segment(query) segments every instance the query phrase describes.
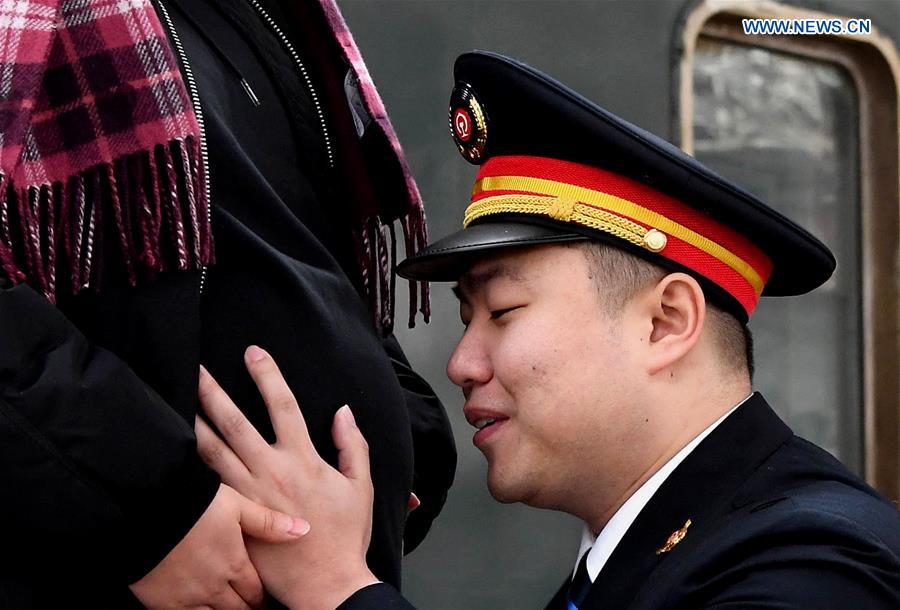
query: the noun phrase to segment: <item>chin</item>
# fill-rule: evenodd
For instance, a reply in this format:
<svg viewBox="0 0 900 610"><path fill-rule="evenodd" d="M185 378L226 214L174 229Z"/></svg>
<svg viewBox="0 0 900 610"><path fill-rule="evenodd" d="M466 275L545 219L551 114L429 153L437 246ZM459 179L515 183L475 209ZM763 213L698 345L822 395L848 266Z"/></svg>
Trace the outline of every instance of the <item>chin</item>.
<svg viewBox="0 0 900 610"><path fill-rule="evenodd" d="M505 504L515 503L520 501L519 497L514 494L509 493L505 490L496 487L489 484L488 487L490 493L495 501Z"/></svg>
<svg viewBox="0 0 900 610"><path fill-rule="evenodd" d="M506 504L522 502L528 504L528 499L533 495L523 482L517 482L489 470L487 477L487 486L491 495L496 501Z"/></svg>
<svg viewBox="0 0 900 610"><path fill-rule="evenodd" d="M565 502L566 494L558 489L547 488L541 489L534 478L528 476L523 480L515 481L494 476L489 471L487 481L487 487L492 497L498 502L504 504L521 503L533 508L554 510L571 513L568 506Z"/></svg>

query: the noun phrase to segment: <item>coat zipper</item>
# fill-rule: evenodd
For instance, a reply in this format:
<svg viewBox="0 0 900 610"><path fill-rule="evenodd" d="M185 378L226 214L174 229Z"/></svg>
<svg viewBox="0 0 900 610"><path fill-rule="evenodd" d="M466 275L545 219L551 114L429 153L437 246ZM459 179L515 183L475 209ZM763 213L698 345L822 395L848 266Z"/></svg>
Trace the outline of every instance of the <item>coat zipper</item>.
<svg viewBox="0 0 900 610"><path fill-rule="evenodd" d="M205 177L207 207L206 211L208 225L212 231L212 213L210 175L205 127L201 105L195 79L182 44L166 8L161 0L156 0L168 32L171 38L180 62L190 96L193 109L198 124L199 132L201 158ZM203 296L207 274L207 266L201 266L200 295Z"/></svg>
<svg viewBox="0 0 900 610"><path fill-rule="evenodd" d="M272 18L256 0L248 0L251 5L258 13L266 24L276 35L293 60L309 91L317 113L325 143L329 168L334 169L334 156L324 114L318 96L308 72L295 49L281 29Z"/></svg>
<svg viewBox="0 0 900 610"><path fill-rule="evenodd" d="M166 8L161 0L157 0L161 15L171 38L183 70L194 112L199 127L201 158L206 178L207 216L210 228L212 224L211 184L205 126L195 79L182 44ZM266 24L276 35L293 60L310 93L320 124L327 154L328 167L334 169L334 155L326 122L319 98L308 72L295 49L285 34L272 18L256 0L248 0ZM201 267L200 294L204 292L207 273L207 266Z"/></svg>

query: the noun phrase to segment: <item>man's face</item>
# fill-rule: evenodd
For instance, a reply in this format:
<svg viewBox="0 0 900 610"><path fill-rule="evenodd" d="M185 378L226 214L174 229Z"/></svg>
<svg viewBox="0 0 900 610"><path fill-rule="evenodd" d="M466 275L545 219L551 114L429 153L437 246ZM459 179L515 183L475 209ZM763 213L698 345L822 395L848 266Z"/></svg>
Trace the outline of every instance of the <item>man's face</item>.
<svg viewBox="0 0 900 610"><path fill-rule="evenodd" d="M599 501L598 495L615 494L633 481L633 449L646 419L633 392L641 376L633 361L633 349L626 337L639 337L638 316L629 315L629 304L621 312L609 313L603 306L585 257L579 248L555 245L505 251L477 263L461 278L456 291L460 299L460 313L466 329L448 364L448 377L464 390L466 419L480 429L472 439L488 461L488 487L495 498L504 502L518 501L579 514L581 504Z"/></svg>

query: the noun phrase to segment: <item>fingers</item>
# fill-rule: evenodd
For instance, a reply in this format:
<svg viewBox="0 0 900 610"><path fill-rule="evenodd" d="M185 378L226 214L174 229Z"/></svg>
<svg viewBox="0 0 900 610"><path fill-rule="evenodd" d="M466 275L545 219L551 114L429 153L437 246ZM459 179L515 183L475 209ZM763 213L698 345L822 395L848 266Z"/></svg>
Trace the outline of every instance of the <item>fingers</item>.
<svg viewBox="0 0 900 610"><path fill-rule="evenodd" d="M413 492L411 492L408 500L407 511L407 515L408 515L418 508L421 504L421 502L417 495Z"/></svg>
<svg viewBox="0 0 900 610"><path fill-rule="evenodd" d="M267 443L225 392L207 371L201 366L199 382L199 397L203 410L221 434L227 444L240 459L251 471L260 461L261 457L270 447Z"/></svg>
<svg viewBox="0 0 900 610"><path fill-rule="evenodd" d="M240 520L241 530L247 535L264 541L277 543L295 540L309 532L310 524L302 518L293 517L258 504L243 496L239 496Z"/></svg>
<svg viewBox="0 0 900 610"><path fill-rule="evenodd" d="M247 606L255 610L265 607L265 595L263 585L258 574L245 550L244 555L244 561L236 576L230 582L233 592L237 594Z"/></svg>
<svg viewBox="0 0 900 610"><path fill-rule="evenodd" d="M229 486L241 489L246 489L248 479L251 475L247 467L233 451L228 447L202 418L195 417L195 432L198 443L198 452L205 463L219 474L223 482Z"/></svg>
<svg viewBox="0 0 900 610"><path fill-rule="evenodd" d="M245 353L245 363L265 402L278 441L300 449L314 451L304 419L294 396L272 357L258 346L250 346Z"/></svg>
<svg viewBox="0 0 900 610"><path fill-rule="evenodd" d="M355 420L349 407L345 405L338 410L335 416L332 429L333 440L338 451L338 464L340 472L349 479L366 481L370 481L369 449L366 441L356 424Z"/></svg>
<svg viewBox="0 0 900 610"><path fill-rule="evenodd" d="M212 608L215 610L251 610L251 606L231 587L228 587L212 601ZM260 583L260 595L262 586Z"/></svg>

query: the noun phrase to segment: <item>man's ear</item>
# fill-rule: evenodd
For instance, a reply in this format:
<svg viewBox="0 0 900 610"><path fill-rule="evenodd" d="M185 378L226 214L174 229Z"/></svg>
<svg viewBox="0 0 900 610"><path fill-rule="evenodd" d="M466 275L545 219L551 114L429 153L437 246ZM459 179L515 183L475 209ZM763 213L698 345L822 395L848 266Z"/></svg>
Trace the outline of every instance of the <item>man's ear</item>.
<svg viewBox="0 0 900 610"><path fill-rule="evenodd" d="M648 374L655 374L680 361L692 350L699 340L704 325L706 312L706 303L701 287L693 277L683 273L672 273L660 280L647 296L651 327L646 364Z"/></svg>

